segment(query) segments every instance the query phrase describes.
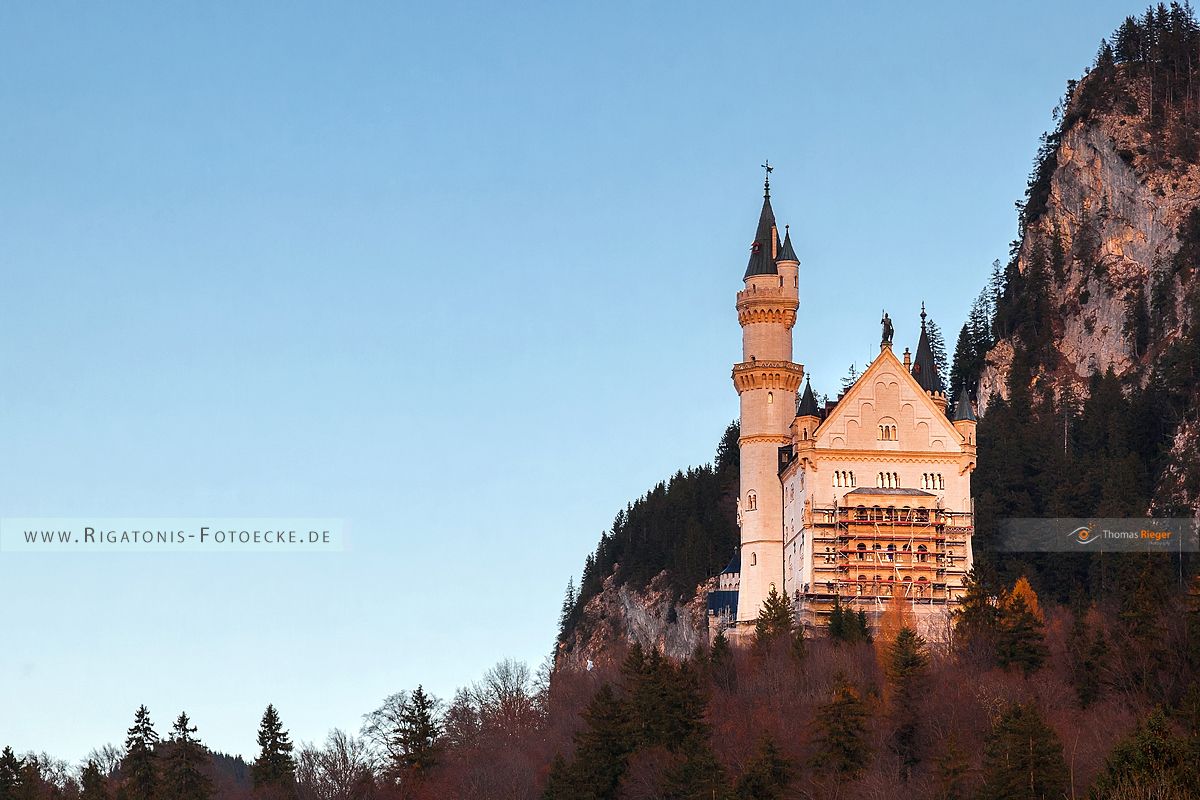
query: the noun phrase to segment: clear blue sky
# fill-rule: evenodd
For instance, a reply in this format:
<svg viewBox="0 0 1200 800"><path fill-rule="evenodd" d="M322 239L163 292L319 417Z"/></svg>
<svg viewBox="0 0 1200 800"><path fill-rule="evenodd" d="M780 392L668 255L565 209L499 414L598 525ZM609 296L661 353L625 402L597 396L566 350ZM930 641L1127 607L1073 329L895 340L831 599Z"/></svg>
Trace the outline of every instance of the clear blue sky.
<svg viewBox="0 0 1200 800"><path fill-rule="evenodd" d="M914 346L921 300L952 342L969 304L1016 230L1013 210L1052 106L1136 2L821 4L171 4L5 3L0 18L0 516L302 516L346 518L353 544L345 554L0 554L0 743L79 759L91 746L122 739L138 703L147 703L161 731L184 708L212 747L251 755L260 712L273 701L297 739L320 739L330 727L351 728L388 693L422 683L444 697L506 655L538 663L551 648L563 588L619 508L675 469L708 461L737 404L728 373L740 350L734 302L760 207L762 159L774 162L774 205L802 260L796 351L819 391L832 392L851 361L863 362L878 341L881 307L896 319L898 345Z"/></svg>

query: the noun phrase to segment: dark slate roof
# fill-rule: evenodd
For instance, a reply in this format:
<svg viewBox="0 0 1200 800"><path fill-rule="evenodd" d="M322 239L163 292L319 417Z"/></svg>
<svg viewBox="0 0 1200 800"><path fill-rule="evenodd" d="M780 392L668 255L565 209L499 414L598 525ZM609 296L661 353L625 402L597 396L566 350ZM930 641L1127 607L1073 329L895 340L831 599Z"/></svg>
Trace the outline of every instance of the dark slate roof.
<svg viewBox="0 0 1200 800"><path fill-rule="evenodd" d="M810 381L806 381L806 385L797 409L797 416L809 416L820 417L819 409L812 390Z"/></svg>
<svg viewBox="0 0 1200 800"><path fill-rule="evenodd" d="M740 573L740 547L735 549L735 552L729 564L722 570L722 574L735 574Z"/></svg>
<svg viewBox="0 0 1200 800"><path fill-rule="evenodd" d="M775 219L770 201L769 192L764 197L763 205L750 256L744 279L754 275L778 275L775 259L773 255L774 247L778 242Z"/></svg>
<svg viewBox="0 0 1200 800"><path fill-rule="evenodd" d="M783 243L778 256L777 261L789 261L798 262L799 260L796 255L790 237L790 230L788 226L785 226L785 235Z"/></svg>
<svg viewBox="0 0 1200 800"><path fill-rule="evenodd" d="M727 590L725 591L713 591L708 593L707 600L707 610L716 614L724 613L730 616L736 616L737 612L738 600L739 591Z"/></svg>
<svg viewBox="0 0 1200 800"><path fill-rule="evenodd" d="M921 490L905 488L869 488L861 487L852 490L846 493L847 495L854 494L881 495L928 496L936 496L931 493Z"/></svg>
<svg viewBox="0 0 1200 800"><path fill-rule="evenodd" d="M965 384L960 391L958 399L955 403L954 410L953 421L977 421L976 417L971 404L969 393Z"/></svg>
<svg viewBox="0 0 1200 800"><path fill-rule="evenodd" d="M940 376L932 354L925 322L926 314L922 306L921 319L921 331L916 353L911 369L911 373L921 387L927 392L939 393L943 392Z"/></svg>

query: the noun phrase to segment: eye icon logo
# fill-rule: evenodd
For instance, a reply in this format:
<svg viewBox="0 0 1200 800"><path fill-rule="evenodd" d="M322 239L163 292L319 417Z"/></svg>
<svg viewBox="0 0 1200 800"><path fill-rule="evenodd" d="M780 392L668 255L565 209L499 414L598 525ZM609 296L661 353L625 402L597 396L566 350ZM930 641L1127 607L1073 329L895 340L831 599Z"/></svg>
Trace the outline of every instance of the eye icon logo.
<svg viewBox="0 0 1200 800"><path fill-rule="evenodd" d="M1081 526L1072 531L1068 536L1080 544L1087 544L1095 540L1095 536L1091 526Z"/></svg>

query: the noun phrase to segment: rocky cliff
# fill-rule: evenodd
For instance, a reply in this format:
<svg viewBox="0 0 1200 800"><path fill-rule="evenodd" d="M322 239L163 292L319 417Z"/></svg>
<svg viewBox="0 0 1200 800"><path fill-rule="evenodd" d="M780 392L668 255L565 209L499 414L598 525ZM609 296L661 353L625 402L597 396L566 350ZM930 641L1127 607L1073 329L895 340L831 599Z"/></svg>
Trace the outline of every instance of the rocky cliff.
<svg viewBox="0 0 1200 800"><path fill-rule="evenodd" d="M681 600L671 585L667 572L663 570L642 588L617 582L615 575L610 575L604 582L603 589L587 601L578 622L560 641L556 657L556 669L585 670L590 663L599 664L620 658L626 646L638 643L644 648L656 648L675 660L690 657L706 639L705 599L709 582L701 584L689 600Z"/></svg>
<svg viewBox="0 0 1200 800"><path fill-rule="evenodd" d="M1195 358L1198 295L1194 248L1200 232L1200 153L1197 147L1196 101L1190 78L1162 65L1168 54L1128 53L1124 63L1116 63L1106 42L1094 69L1079 82L1070 85L1058 129L1047 138L1033 175L1021 220L1021 235L1007 272L1007 297L998 303L997 336L978 381L978 399L982 412L997 398L1009 398L1014 379L1033 389L1052 392L1059 406L1077 404L1087 397L1090 376L1110 370L1130 389L1144 389L1153 381L1169 381L1176 400L1172 405L1170 458L1155 488L1154 505L1200 509L1197 482L1198 425L1195 417L1197 390L1194 367L1176 362Z"/></svg>
<svg viewBox="0 0 1200 800"><path fill-rule="evenodd" d="M1150 157L1157 136L1137 115L1112 112L1081 116L1061 135L1044 210L1026 227L1017 256L1018 269L1026 275L1035 256L1050 257L1056 236L1065 254L1062 277L1052 284L1058 304L1053 345L1060 357L1057 369L1045 376L1060 385L1071 383L1077 392L1086 392L1086 378L1093 372L1112 368L1120 378L1140 371L1139 379L1149 378L1128 326L1129 305L1139 290L1150 297L1156 280L1170 283L1156 288L1170 297L1172 322L1163 331L1164 341L1178 338L1187 324L1183 309L1185 292L1177 276L1170 275L1172 261L1180 248L1179 230L1200 202L1200 165L1173 158L1166 165ZM990 353L980 386L980 401L984 408L992 395L1007 396L1007 378L1013 355L1012 341L1003 338ZM1085 84L1078 85L1071 101L1077 103ZM1133 86L1135 92L1145 95L1145 87Z"/></svg>

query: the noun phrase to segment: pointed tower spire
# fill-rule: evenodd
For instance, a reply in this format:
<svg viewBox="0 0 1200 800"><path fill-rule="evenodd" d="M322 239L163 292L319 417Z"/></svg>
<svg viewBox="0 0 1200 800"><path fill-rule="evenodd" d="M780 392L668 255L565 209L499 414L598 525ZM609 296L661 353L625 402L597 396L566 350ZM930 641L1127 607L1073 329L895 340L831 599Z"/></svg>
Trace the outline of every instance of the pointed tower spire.
<svg viewBox="0 0 1200 800"><path fill-rule="evenodd" d="M911 369L911 373L921 387L927 392L936 396L943 393L943 389L939 372L935 362L929 340L926 321L927 315L922 302L921 313L921 330L917 348Z"/></svg>
<svg viewBox="0 0 1200 800"><path fill-rule="evenodd" d="M764 184L764 200L744 279L757 275L776 275L778 272L775 261L779 245L776 222L770 200L769 176L773 169L767 161L762 166L766 172Z"/></svg>
<svg viewBox="0 0 1200 800"><path fill-rule="evenodd" d="M796 416L808 416L819 417L819 411L811 385L810 380L806 379L806 385L796 412Z"/></svg>
<svg viewBox="0 0 1200 800"><path fill-rule="evenodd" d="M964 422L962 421L976 422L977 420L971 404L970 396L967 384L964 382L961 388L954 406L954 411L953 422Z"/></svg>
<svg viewBox="0 0 1200 800"><path fill-rule="evenodd" d="M785 236L782 246L779 251L779 255L777 261L782 262L786 261L795 262L800 262L796 255L790 237L790 226L785 225Z"/></svg>

